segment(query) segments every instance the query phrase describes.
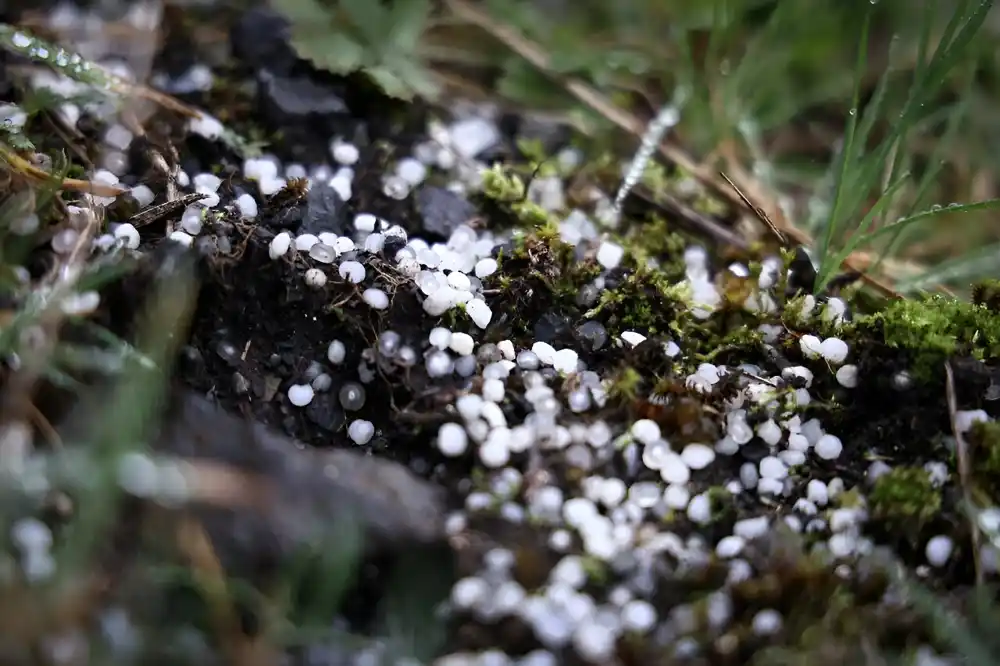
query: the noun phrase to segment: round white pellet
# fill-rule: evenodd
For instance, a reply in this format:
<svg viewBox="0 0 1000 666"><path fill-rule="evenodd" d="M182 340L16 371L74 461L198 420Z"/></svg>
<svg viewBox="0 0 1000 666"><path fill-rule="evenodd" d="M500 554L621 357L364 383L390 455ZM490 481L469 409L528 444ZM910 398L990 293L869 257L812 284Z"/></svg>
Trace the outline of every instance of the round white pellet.
<svg viewBox="0 0 1000 666"><path fill-rule="evenodd" d="M372 438L375 431L374 425L370 421L359 419L351 422L348 427L348 435L353 442L358 445L366 445Z"/></svg>
<svg viewBox="0 0 1000 666"><path fill-rule="evenodd" d="M428 338L428 343L433 347L442 351L446 349L451 345L452 333L449 329L441 327L435 327L430 332Z"/></svg>
<svg viewBox="0 0 1000 666"><path fill-rule="evenodd" d="M623 627L626 631L641 633L649 631L655 626L657 619L657 613L654 607L648 602L642 599L632 599L627 601L622 605L621 612L621 619Z"/></svg>
<svg viewBox="0 0 1000 666"><path fill-rule="evenodd" d="M473 321L473 323L481 329L485 329L490 323L492 316L492 310L483 300L473 299L466 304L465 308L466 312Z"/></svg>
<svg viewBox="0 0 1000 666"><path fill-rule="evenodd" d="M329 343L327 351L327 357L330 362L336 365L338 365L344 361L346 354L346 347L340 340L335 340Z"/></svg>
<svg viewBox="0 0 1000 666"><path fill-rule="evenodd" d="M456 457L465 453L468 447L468 437L465 428L458 424L449 422L444 424L439 428L438 435L438 447L442 454L451 457Z"/></svg>
<svg viewBox="0 0 1000 666"><path fill-rule="evenodd" d="M775 479L780 480L788 477L788 468L780 459L774 456L766 456L759 462L759 469L760 477L766 479Z"/></svg>
<svg viewBox="0 0 1000 666"><path fill-rule="evenodd" d="M353 144L340 140L336 140L331 143L331 155L338 164L347 165L353 165L359 160L360 154L358 148Z"/></svg>
<svg viewBox="0 0 1000 666"><path fill-rule="evenodd" d="M131 223L122 223L114 231L114 236L122 241L127 249L138 249L140 242L140 238L138 230Z"/></svg>
<svg viewBox="0 0 1000 666"><path fill-rule="evenodd" d="M686 511L688 518L693 522L700 525L704 525L711 521L711 501L707 494L702 493L691 498Z"/></svg>
<svg viewBox="0 0 1000 666"><path fill-rule="evenodd" d="M314 396L314 390L310 384L296 384L288 387L287 395L290 403L295 406L299 407L303 407L309 404L312 400Z"/></svg>
<svg viewBox="0 0 1000 666"><path fill-rule="evenodd" d="M275 260L285 255L291 246L292 242L291 235L287 232L284 231L277 234L272 240L269 245L269 255L272 260Z"/></svg>
<svg viewBox="0 0 1000 666"><path fill-rule="evenodd" d="M454 289L458 291L468 291L471 287L471 282L468 276L464 273L458 271L454 271L448 274L447 279L448 284Z"/></svg>
<svg viewBox="0 0 1000 666"><path fill-rule="evenodd" d="M579 361L579 355L574 349L560 349L554 356L552 362L554 369L564 374L570 374L576 372Z"/></svg>
<svg viewBox="0 0 1000 666"><path fill-rule="evenodd" d="M800 348L804 356L808 358L813 359L820 357L822 354L822 341L816 336L807 334L802 336L799 341Z"/></svg>
<svg viewBox="0 0 1000 666"><path fill-rule="evenodd" d="M385 292L380 289L369 288L365 290L362 295L362 299L372 308L378 310L386 310L389 306L389 297Z"/></svg>
<svg viewBox="0 0 1000 666"><path fill-rule="evenodd" d="M149 187L143 184L139 184L131 189L130 193L139 205L141 207L146 207L152 204L155 199L155 195Z"/></svg>
<svg viewBox="0 0 1000 666"><path fill-rule="evenodd" d="M738 556L742 551L746 543L745 539L737 535L730 535L721 539L716 545L716 555L726 559Z"/></svg>
<svg viewBox="0 0 1000 666"><path fill-rule="evenodd" d="M242 194L237 198L236 203L242 217L246 219L254 219L258 214L258 206L256 201L251 194Z"/></svg>
<svg viewBox="0 0 1000 666"><path fill-rule="evenodd" d="M816 454L821 458L828 460L833 460L839 457L843 450L843 446L841 440L836 436L828 434L824 434L819 438L814 447Z"/></svg>
<svg viewBox="0 0 1000 666"><path fill-rule="evenodd" d="M835 376L839 384L846 388L855 388L858 383L858 369L856 365L850 364L839 367Z"/></svg>
<svg viewBox="0 0 1000 666"><path fill-rule="evenodd" d="M944 535L937 535L929 540L925 549L925 554L929 563L935 567L943 567L949 560L953 551L954 543L950 536Z"/></svg>
<svg viewBox="0 0 1000 666"><path fill-rule="evenodd" d="M759 636L767 636L775 634L781 629L783 622L782 616L777 611L770 609L766 609L758 612L754 617L752 621L753 632Z"/></svg>
<svg viewBox="0 0 1000 666"><path fill-rule="evenodd" d="M475 264L474 271L476 277L483 279L495 273L498 268L498 264L496 260L492 258L485 258L480 260Z"/></svg>
<svg viewBox="0 0 1000 666"><path fill-rule="evenodd" d="M682 484L687 483L690 479L690 470L683 460L678 454L671 452L667 452L664 456L663 465L660 469L661 478L668 483L675 484Z"/></svg>
<svg viewBox="0 0 1000 666"><path fill-rule="evenodd" d="M611 270L618 267L624 255L624 248L616 243L605 241L599 247L596 257L599 264L607 270Z"/></svg>
<svg viewBox="0 0 1000 666"><path fill-rule="evenodd" d="M377 225L378 220L376 216L369 213L359 213L354 219L354 226L357 231L368 234L373 233Z"/></svg>
<svg viewBox="0 0 1000 666"><path fill-rule="evenodd" d="M173 232L169 235L169 239L182 245L189 247L193 244L194 239L192 235L183 231L178 230Z"/></svg>
<svg viewBox="0 0 1000 666"><path fill-rule="evenodd" d="M315 234L303 233L295 237L294 244L297 251L304 252L309 252L313 246L320 242L319 238Z"/></svg>
<svg viewBox="0 0 1000 666"><path fill-rule="evenodd" d="M473 353L475 344L474 339L468 334L460 332L455 332L451 334L449 345L450 349L461 356L467 356Z"/></svg>
<svg viewBox="0 0 1000 666"><path fill-rule="evenodd" d="M695 470L700 470L705 468L713 462L715 458L715 451L710 447L704 444L696 443L686 445L681 454L681 458L690 469Z"/></svg>
<svg viewBox="0 0 1000 666"><path fill-rule="evenodd" d="M822 341L820 351L821 355L829 362L834 365L839 365L844 362L848 354L849 349L847 343L838 338L832 337Z"/></svg>
<svg viewBox="0 0 1000 666"><path fill-rule="evenodd" d="M339 273L340 277L354 284L358 284L364 281L366 277L366 269L360 262L348 260L341 263L339 267Z"/></svg>
<svg viewBox="0 0 1000 666"><path fill-rule="evenodd" d="M479 459L486 467L497 468L504 466L509 462L510 456L510 450L508 444L500 439L488 438L479 448Z"/></svg>
<svg viewBox="0 0 1000 666"><path fill-rule="evenodd" d="M326 285L327 281L326 274L321 270L317 268L309 268L304 275L305 283L310 287L319 289Z"/></svg>
<svg viewBox="0 0 1000 666"><path fill-rule="evenodd" d="M632 424L630 431L632 437L641 443L649 446L661 438L661 431L658 424L654 421L650 419L639 419Z"/></svg>

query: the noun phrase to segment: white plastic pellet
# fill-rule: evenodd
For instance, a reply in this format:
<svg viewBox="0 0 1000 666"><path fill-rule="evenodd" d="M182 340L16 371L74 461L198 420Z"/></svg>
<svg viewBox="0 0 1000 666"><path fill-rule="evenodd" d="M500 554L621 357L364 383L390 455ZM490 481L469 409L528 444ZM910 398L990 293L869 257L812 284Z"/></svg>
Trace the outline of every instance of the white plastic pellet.
<svg viewBox="0 0 1000 666"><path fill-rule="evenodd" d="M386 310L389 306L389 297L385 292L380 289L371 288L364 291L361 298L372 308L378 310Z"/></svg>
<svg viewBox="0 0 1000 666"><path fill-rule="evenodd" d="M375 431L374 425L370 421L359 419L351 422L348 428L348 435L353 442L358 445L364 445L371 441Z"/></svg>
<svg viewBox="0 0 1000 666"><path fill-rule="evenodd" d="M275 260L285 255L288 251L292 244L292 239L289 233L284 231L277 234L272 240L269 245L269 255L272 260Z"/></svg>
<svg viewBox="0 0 1000 666"><path fill-rule="evenodd" d="M289 387L287 394L290 403L295 406L299 407L303 407L309 404L312 400L314 396L314 390L310 384L296 384Z"/></svg>
<svg viewBox="0 0 1000 666"><path fill-rule="evenodd" d="M114 236L122 241L125 247L129 249L138 249L140 242L140 238L138 230L131 223L122 223L114 231Z"/></svg>

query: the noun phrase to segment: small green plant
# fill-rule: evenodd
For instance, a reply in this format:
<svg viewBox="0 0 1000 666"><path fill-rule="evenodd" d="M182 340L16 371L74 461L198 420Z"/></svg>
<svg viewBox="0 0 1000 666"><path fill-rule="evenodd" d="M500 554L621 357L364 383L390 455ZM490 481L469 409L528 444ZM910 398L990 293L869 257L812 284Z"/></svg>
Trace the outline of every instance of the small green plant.
<svg viewBox="0 0 1000 666"><path fill-rule="evenodd" d="M432 74L422 63L419 50L420 41L431 12L430 0L397 0L389 4L373 0L272 0L272 4L290 22L291 42L298 54L321 69L342 75L363 72L391 96L408 100L416 96L431 98L437 94L437 85Z"/></svg>

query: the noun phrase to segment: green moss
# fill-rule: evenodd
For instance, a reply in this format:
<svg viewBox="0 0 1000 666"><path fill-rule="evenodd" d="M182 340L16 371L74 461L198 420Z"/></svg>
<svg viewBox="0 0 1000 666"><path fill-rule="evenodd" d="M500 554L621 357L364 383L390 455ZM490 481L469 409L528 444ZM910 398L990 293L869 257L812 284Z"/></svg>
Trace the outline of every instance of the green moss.
<svg viewBox="0 0 1000 666"><path fill-rule="evenodd" d="M901 466L895 468L879 477L867 498L873 519L887 522L893 529L900 529L911 535L917 534L925 524L939 514L942 503L941 490L934 486L929 473L921 467Z"/></svg>
<svg viewBox="0 0 1000 666"><path fill-rule="evenodd" d="M613 400L620 402L630 402L635 400L638 396L643 380L641 373L631 366L625 366L613 375L608 387L608 397Z"/></svg>
<svg viewBox="0 0 1000 666"><path fill-rule="evenodd" d="M485 196L498 204L510 207L511 213L515 216L522 226L529 228L542 227L553 223L552 218L548 212L540 206L527 198L527 188L523 179L498 163L483 173L482 191Z"/></svg>
<svg viewBox="0 0 1000 666"><path fill-rule="evenodd" d="M978 489L990 493L989 501L996 502L998 498L996 496L1000 490L1000 422L976 422L972 427L967 436L971 461L972 472Z"/></svg>
<svg viewBox="0 0 1000 666"><path fill-rule="evenodd" d="M1000 280L992 279L988 279L979 282L972 286L972 299L974 304L984 306L993 312L1000 312Z"/></svg>
<svg viewBox="0 0 1000 666"><path fill-rule="evenodd" d="M954 354L967 354L983 361L1000 355L1000 317L983 305L968 303L940 296L919 299L891 301L879 312L859 320L859 330L866 328L876 334L880 334L888 346L909 352L912 357L914 377L927 376L941 366L945 359Z"/></svg>
<svg viewBox="0 0 1000 666"><path fill-rule="evenodd" d="M627 253L634 261L636 266L645 266L650 259L655 259L660 262L658 270L674 280L683 279L685 272L685 265L683 259L683 253L689 241L681 234L671 229L669 224L664 218L653 216L647 223L634 225L620 241Z"/></svg>
<svg viewBox="0 0 1000 666"><path fill-rule="evenodd" d="M666 334L671 331L680 332L680 319L685 318L689 307L685 285L673 282L661 271L640 268L622 279L620 284L601 293L599 303L585 315L589 318L599 318L611 334L617 335L626 330L635 330L645 335Z"/></svg>

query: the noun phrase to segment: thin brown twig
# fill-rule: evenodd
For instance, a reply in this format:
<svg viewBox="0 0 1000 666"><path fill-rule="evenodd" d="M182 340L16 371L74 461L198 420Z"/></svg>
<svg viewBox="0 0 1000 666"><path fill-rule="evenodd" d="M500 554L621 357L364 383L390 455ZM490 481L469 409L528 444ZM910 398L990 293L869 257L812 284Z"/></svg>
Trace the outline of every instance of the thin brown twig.
<svg viewBox="0 0 1000 666"><path fill-rule="evenodd" d="M644 135L645 125L637 116L615 105L611 100L581 79L561 76L553 71L548 54L536 44L508 25L499 22L466 0L444 0L449 9L463 19L487 32L550 78L560 84L578 100L621 129L637 137ZM751 210L760 210L772 224L790 240L801 245L811 245L813 239L805 232L790 223L772 197L766 195L762 187L742 166L732 150L724 150L728 174L737 191L720 180L715 170L697 161L678 146L663 142L658 148L662 156L692 176L713 192L734 206L743 207L749 201L760 202L751 206ZM851 255L842 262L844 267L858 272L867 284L889 297L898 298L902 297L893 287L878 278L858 270Z"/></svg>
<svg viewBox="0 0 1000 666"><path fill-rule="evenodd" d="M259 641L254 641L243 632L231 596L227 590L225 570L216 555L214 547L200 523L190 516L182 516L177 529L176 538L179 549L188 560L201 587L223 650L233 666L268 666L277 663Z"/></svg>
<svg viewBox="0 0 1000 666"><path fill-rule="evenodd" d="M955 441L956 455L963 502L967 512L975 512L976 508L972 498L971 483L971 465L969 457L967 444L957 424L957 413L958 409L955 391L953 370L950 361L945 361L946 385L946 397L951 427ZM979 529L978 518L974 515L970 515L971 533L976 587L981 587L983 583L983 574L980 560L981 538Z"/></svg>

